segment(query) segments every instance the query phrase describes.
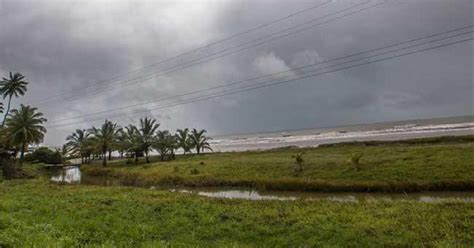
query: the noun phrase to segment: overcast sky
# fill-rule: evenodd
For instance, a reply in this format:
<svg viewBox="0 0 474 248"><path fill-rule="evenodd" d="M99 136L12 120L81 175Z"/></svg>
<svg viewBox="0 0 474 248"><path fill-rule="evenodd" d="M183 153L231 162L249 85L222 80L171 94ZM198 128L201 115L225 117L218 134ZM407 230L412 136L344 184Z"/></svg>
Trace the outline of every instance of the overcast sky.
<svg viewBox="0 0 474 248"><path fill-rule="evenodd" d="M13 100L14 107L23 102L37 106L49 120L49 125L59 124L54 121L173 96L225 83L255 77L386 45L473 24L473 0L391 0L377 7L311 28L299 33L232 54L212 61L174 72L135 81L137 74L116 78L124 73L144 67L213 41L250 29L326 1L322 0L237 1L127 1L121 0L97 1L2 0L0 23L0 73L3 77L9 70L23 73L30 83L25 97ZM455 45L378 63L301 80L296 83L261 89L158 110L150 110L156 105L143 105L128 110L149 111L139 116L120 112L121 116L112 118L123 125L147 115L157 118L165 130L186 127L206 128L211 134L239 133L345 125L350 124L473 114L473 41ZM217 51L279 31L318 17L361 3L367 0L333 0L332 2L277 23L210 47L206 50L150 69L157 71L182 64L189 60L202 58L208 52ZM101 121L49 128L45 145L61 145L66 136L75 129L99 125ZM72 93L75 101L62 99ZM82 122L91 116L68 121ZM119 83L127 79L131 80L127 86ZM106 119L107 113L98 116Z"/></svg>

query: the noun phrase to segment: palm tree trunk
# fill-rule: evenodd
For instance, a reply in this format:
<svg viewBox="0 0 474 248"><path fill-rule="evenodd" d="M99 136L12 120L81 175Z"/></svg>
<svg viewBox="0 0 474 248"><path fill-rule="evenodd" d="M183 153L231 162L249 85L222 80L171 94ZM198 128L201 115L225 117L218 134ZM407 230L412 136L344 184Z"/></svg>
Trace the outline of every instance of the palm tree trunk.
<svg viewBox="0 0 474 248"><path fill-rule="evenodd" d="M150 163L148 155L148 151L146 151L145 154L146 159L146 163Z"/></svg>
<svg viewBox="0 0 474 248"><path fill-rule="evenodd" d="M27 145L23 144L22 145L20 155L20 168L22 167L24 158L25 146Z"/></svg>
<svg viewBox="0 0 474 248"><path fill-rule="evenodd" d="M134 152L135 162L136 163L138 163L138 156L137 152Z"/></svg>
<svg viewBox="0 0 474 248"><path fill-rule="evenodd" d="M112 151L109 151L108 160L110 161L112 159L111 155Z"/></svg>
<svg viewBox="0 0 474 248"><path fill-rule="evenodd" d="M13 95L9 95L9 99L7 109L5 113L3 122L2 123L2 127L4 127L7 117L9 113L11 104L12 96Z"/></svg>
<svg viewBox="0 0 474 248"><path fill-rule="evenodd" d="M103 152L103 160L102 164L104 167L107 166L107 159L106 152Z"/></svg>

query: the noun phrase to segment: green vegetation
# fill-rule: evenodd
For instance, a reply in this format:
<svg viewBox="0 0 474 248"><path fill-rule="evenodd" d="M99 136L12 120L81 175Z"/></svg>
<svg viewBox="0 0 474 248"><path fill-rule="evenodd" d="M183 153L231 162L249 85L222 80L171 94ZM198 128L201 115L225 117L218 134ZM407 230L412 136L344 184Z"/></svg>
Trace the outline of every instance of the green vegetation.
<svg viewBox="0 0 474 248"><path fill-rule="evenodd" d="M38 144L43 141L46 130L43 125L47 120L42 115L37 108L20 104L19 108L10 111L13 96L17 97L25 95L28 83L23 75L19 73L14 73L10 72L8 78L4 77L0 83L0 93L4 99L8 97L8 103L2 123L0 127L0 169L2 176L8 179L26 177L27 173L21 168L23 164L25 155L30 145L34 144ZM3 113L3 102L0 105L0 112ZM20 154L18 160L18 152Z"/></svg>
<svg viewBox="0 0 474 248"><path fill-rule="evenodd" d="M107 161L112 160L112 152L117 151L120 155L120 157L135 158L135 163L139 163L139 157L145 156L145 162L150 164L149 153L155 150L160 154L161 161L175 159L175 154L176 150L181 149L186 153L190 153L194 148L198 154L205 150L213 151L209 143L210 138L205 135L206 130L199 130L194 129L190 132L188 128L184 129L180 129L174 134L167 130L158 130L160 124L154 119L148 117L140 119L138 127L132 124L122 128L116 123L106 120L101 128L92 127L90 130L82 130L78 129L72 134L67 137L65 145L70 157L81 157L81 162L90 164L92 159L100 158L104 167L107 165ZM130 163L129 159L126 163Z"/></svg>
<svg viewBox="0 0 474 248"><path fill-rule="evenodd" d="M58 149L54 151L46 147L39 147L39 148L35 150L31 153L26 156L25 160L28 162L32 162L50 164L61 164L64 162L62 158L62 151Z"/></svg>
<svg viewBox="0 0 474 248"><path fill-rule="evenodd" d="M456 201L437 203L427 203L412 201L367 201L356 203L331 202L326 200L285 202L277 201L254 201L219 199L210 199L193 195L172 193L164 191L122 187L58 186L35 180L23 181L6 181L0 184L0 247L93 247L181 247L185 246L202 247L342 247L468 247L474 243L473 229L474 204Z"/></svg>
<svg viewBox="0 0 474 248"><path fill-rule="evenodd" d="M350 161L356 171L360 170L360 160L363 156L363 153L361 152L357 153L353 153L351 156Z"/></svg>
<svg viewBox="0 0 474 248"><path fill-rule="evenodd" d="M162 162L156 160L150 166L128 165L121 161L114 161L109 169L94 165L83 166L82 171L88 175L113 177L128 185L144 186L159 185L213 186L244 186L280 190L333 191L372 191L403 192L427 190L474 190L474 170L472 170L474 144L472 136L460 137L457 144L452 137L438 138L436 143L430 138L425 145L420 139L415 143L405 142L397 143L391 142L369 145L362 143L345 144L315 148L285 148L266 151L236 152L195 155L182 155L173 161ZM363 165L359 170L354 170L353 164L346 162L355 154L364 152ZM304 152L304 171L294 172L295 160L292 155ZM188 173L195 168L199 173Z"/></svg>
<svg viewBox="0 0 474 248"><path fill-rule="evenodd" d="M303 171L303 167L304 161L303 156L304 152L299 152L301 153L297 153L297 154L292 156L295 160L295 170L296 172L300 172Z"/></svg>
<svg viewBox="0 0 474 248"><path fill-rule="evenodd" d="M91 130L92 136L90 140L90 143L94 150L98 151L102 158L102 165L105 166L107 165L107 152L109 152L109 161L111 158L111 153L113 148L112 147L117 137L120 132L120 127L119 129L118 124L105 120L104 124L99 128L93 127Z"/></svg>

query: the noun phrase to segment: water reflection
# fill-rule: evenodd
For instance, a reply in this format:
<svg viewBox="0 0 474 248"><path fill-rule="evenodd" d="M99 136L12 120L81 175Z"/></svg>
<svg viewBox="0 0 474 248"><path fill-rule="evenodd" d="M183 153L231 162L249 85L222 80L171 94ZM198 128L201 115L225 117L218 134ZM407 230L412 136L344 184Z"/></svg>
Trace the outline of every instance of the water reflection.
<svg viewBox="0 0 474 248"><path fill-rule="evenodd" d="M81 181L81 172L78 166L67 166L58 171L56 175L51 176L51 181L59 183L66 183L70 184L75 183L80 183Z"/></svg>
<svg viewBox="0 0 474 248"><path fill-rule="evenodd" d="M213 198L239 199L254 200L277 200L284 201L307 200L311 201L318 200L327 200L336 202L351 203L356 203L362 201L381 201L390 202L396 200L409 200L430 203L436 203L454 201L458 201L474 203L474 192L425 192L404 194L398 193L331 193L309 192L281 191L259 191L247 188L206 187L181 188L150 187L151 190L155 189L168 190L172 192L192 194ZM78 166L69 166L63 168L51 177L51 181L58 183L72 184L77 183L88 185L111 186L124 186L120 180L106 177L93 177L82 175Z"/></svg>
<svg viewBox="0 0 474 248"><path fill-rule="evenodd" d="M215 198L243 199L254 200L295 200L299 199L295 196L288 196L284 197L276 195L261 195L258 191L250 190L246 191L240 190L231 190L213 191L215 192L209 191L199 191L199 189L195 190L177 189L173 189L172 192L187 193L194 193L203 196Z"/></svg>
<svg viewBox="0 0 474 248"><path fill-rule="evenodd" d="M396 200L411 200L429 203L436 203L454 201L458 201L474 203L474 192L425 192L404 194L396 193L358 193L354 192L348 193L330 193L308 192L280 191L262 191L238 189L230 189L214 187L202 187L200 188L174 189L169 191L174 192L193 194L214 198L240 199L255 200L279 200L283 201L306 200L310 201L323 200L327 200L335 202L350 203L355 203L363 201L381 201L390 202Z"/></svg>

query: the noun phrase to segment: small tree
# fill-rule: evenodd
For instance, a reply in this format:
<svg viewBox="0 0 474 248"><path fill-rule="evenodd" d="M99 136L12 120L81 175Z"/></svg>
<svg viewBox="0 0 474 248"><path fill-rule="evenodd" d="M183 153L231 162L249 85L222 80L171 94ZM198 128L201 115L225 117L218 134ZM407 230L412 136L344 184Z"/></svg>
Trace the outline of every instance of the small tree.
<svg viewBox="0 0 474 248"><path fill-rule="evenodd" d="M190 138L191 142L193 148L196 149L196 152L198 155L202 152L200 151L208 150L212 152L213 151L208 141L212 139L208 137L204 134L208 131L204 130L201 130L199 131L195 129L193 129L190 135Z"/></svg>
<svg viewBox="0 0 474 248"><path fill-rule="evenodd" d="M131 124L129 126L125 127L125 133L124 131L125 139L125 148L126 152L135 158L135 163L138 163L139 158L143 153L142 141L137 127Z"/></svg>
<svg viewBox="0 0 474 248"><path fill-rule="evenodd" d="M184 129L177 129L177 131L175 135L178 148L182 148L184 154L191 152L191 149L193 145L190 136L188 127Z"/></svg>
<svg viewBox="0 0 474 248"><path fill-rule="evenodd" d="M117 136L121 130L118 125L107 120L105 120L104 124L99 128L93 127L90 131L93 135L91 139L93 145L96 151L102 155L102 160L103 160L102 164L104 167L107 166L107 153L112 147L115 141Z"/></svg>
<svg viewBox="0 0 474 248"><path fill-rule="evenodd" d="M83 129L76 129L76 131L67 137L66 140L67 141L66 146L73 156L80 156L81 158L81 163L83 163L87 161L90 155L91 151L90 146L90 142L89 137L91 133Z"/></svg>
<svg viewBox="0 0 474 248"><path fill-rule="evenodd" d="M161 161L172 159L174 159L174 150L177 149L176 137L166 130L162 131L158 131L156 137L153 147L159 152Z"/></svg>
<svg viewBox="0 0 474 248"><path fill-rule="evenodd" d="M155 133L157 132L158 128L160 125L155 119L147 118L143 118L145 119L140 119L140 123L138 128L137 128L141 143L141 148L142 148L145 155L145 157L146 163L150 163L149 156L148 157L150 150L151 152L153 142L154 140Z"/></svg>
<svg viewBox="0 0 474 248"><path fill-rule="evenodd" d="M291 157L295 159L295 169L293 169L297 172L301 172L303 171L303 167L304 161L303 156L304 152L302 152L297 154L296 154Z"/></svg>
<svg viewBox="0 0 474 248"><path fill-rule="evenodd" d="M353 153L351 156L350 161L352 165L356 171L360 170L360 160L363 156L363 153Z"/></svg>

